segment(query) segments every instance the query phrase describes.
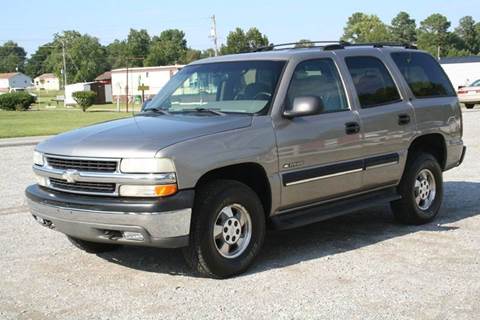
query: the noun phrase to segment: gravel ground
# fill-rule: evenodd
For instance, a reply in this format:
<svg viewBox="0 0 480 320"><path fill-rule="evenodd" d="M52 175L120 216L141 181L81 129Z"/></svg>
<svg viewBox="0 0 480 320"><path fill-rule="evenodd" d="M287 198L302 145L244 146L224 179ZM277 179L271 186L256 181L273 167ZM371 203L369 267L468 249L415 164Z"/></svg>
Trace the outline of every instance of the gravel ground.
<svg viewBox="0 0 480 320"><path fill-rule="evenodd" d="M465 141L469 148L464 164L460 167L445 173L445 199L441 214L434 224L415 227L406 227L395 224L387 207L363 211L353 215L285 232L269 233L264 250L253 268L246 274L233 279L219 281L194 277L184 263L180 251L145 248L123 248L115 253L90 255L75 249L62 234L43 228L33 221L26 209L23 193L24 188L34 180L30 169L32 146L0 148L0 189L3 196L0 205L0 319L72 319L247 318L408 319L478 319L480 314L480 210L478 206L480 193L480 110L464 111Z"/></svg>

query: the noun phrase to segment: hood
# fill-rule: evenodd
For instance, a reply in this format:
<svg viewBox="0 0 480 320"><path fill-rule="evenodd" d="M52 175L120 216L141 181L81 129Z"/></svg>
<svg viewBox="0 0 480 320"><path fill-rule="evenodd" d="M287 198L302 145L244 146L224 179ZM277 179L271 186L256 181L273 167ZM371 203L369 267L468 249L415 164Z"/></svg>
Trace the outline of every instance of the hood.
<svg viewBox="0 0 480 320"><path fill-rule="evenodd" d="M245 115L211 116L179 115L139 115L134 117L106 122L67 132L48 139L38 145L36 150L45 153L68 156L119 158L145 158L154 157L158 151L170 145L198 137L251 126L252 117Z"/></svg>

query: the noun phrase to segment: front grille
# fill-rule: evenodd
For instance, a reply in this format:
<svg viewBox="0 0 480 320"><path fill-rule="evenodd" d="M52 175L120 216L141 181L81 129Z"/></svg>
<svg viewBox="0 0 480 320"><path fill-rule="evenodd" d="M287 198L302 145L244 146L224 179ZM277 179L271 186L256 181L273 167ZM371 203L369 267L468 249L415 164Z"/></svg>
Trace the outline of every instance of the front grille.
<svg viewBox="0 0 480 320"><path fill-rule="evenodd" d="M74 169L79 171L90 172L115 172L117 168L117 161L90 160L78 159L71 159L51 157L47 157L47 162L49 166L56 169L60 169L64 170L69 169Z"/></svg>
<svg viewBox="0 0 480 320"><path fill-rule="evenodd" d="M115 183L108 183L86 182L82 182L68 183L66 180L54 178L50 178L50 186L56 189L74 192L97 193L106 193L104 194L114 193L116 187Z"/></svg>

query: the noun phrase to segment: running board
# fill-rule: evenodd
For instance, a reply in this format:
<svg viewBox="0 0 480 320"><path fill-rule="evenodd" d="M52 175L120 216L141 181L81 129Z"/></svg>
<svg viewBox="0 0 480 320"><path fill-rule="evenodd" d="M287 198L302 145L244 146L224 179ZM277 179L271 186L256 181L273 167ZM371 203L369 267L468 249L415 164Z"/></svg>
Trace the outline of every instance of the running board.
<svg viewBox="0 0 480 320"><path fill-rule="evenodd" d="M396 188L392 187L349 198L321 204L305 206L297 209L292 209L281 211L276 215L270 218L273 229L281 230L294 228L322 221L371 207L385 204L389 202L401 199L401 196L397 193Z"/></svg>

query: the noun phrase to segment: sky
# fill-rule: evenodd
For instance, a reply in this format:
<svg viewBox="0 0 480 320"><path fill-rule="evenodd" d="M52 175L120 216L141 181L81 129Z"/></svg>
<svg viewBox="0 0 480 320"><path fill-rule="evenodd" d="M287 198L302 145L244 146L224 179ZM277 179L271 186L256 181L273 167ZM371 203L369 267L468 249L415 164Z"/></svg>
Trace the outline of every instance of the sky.
<svg viewBox="0 0 480 320"><path fill-rule="evenodd" d="M209 37L211 23L210 16L216 14L219 41L224 42L229 31L238 26L247 29L253 26L257 27L269 37L270 42L277 43L296 41L300 39L321 40L337 40L342 34L343 28L350 14L359 11L377 15L387 24L400 11L406 11L419 22L432 13L440 13L446 15L454 27L458 24L458 20L465 15L472 15L476 21L480 21L480 0L404 0L398 1L380 0L337 0L331 1L295 0L286 1L254 0L226 1L206 0L195 1L189 0L176 1L132 0L61 0L15 0L2 3L2 17L0 23L0 43L12 40L23 46L29 55L33 53L39 45L51 41L54 33L66 30L75 30L95 36L105 45L116 39L125 39L130 28L145 28L152 37L169 28L177 28L185 31L189 47L200 49L212 48L212 43Z"/></svg>

